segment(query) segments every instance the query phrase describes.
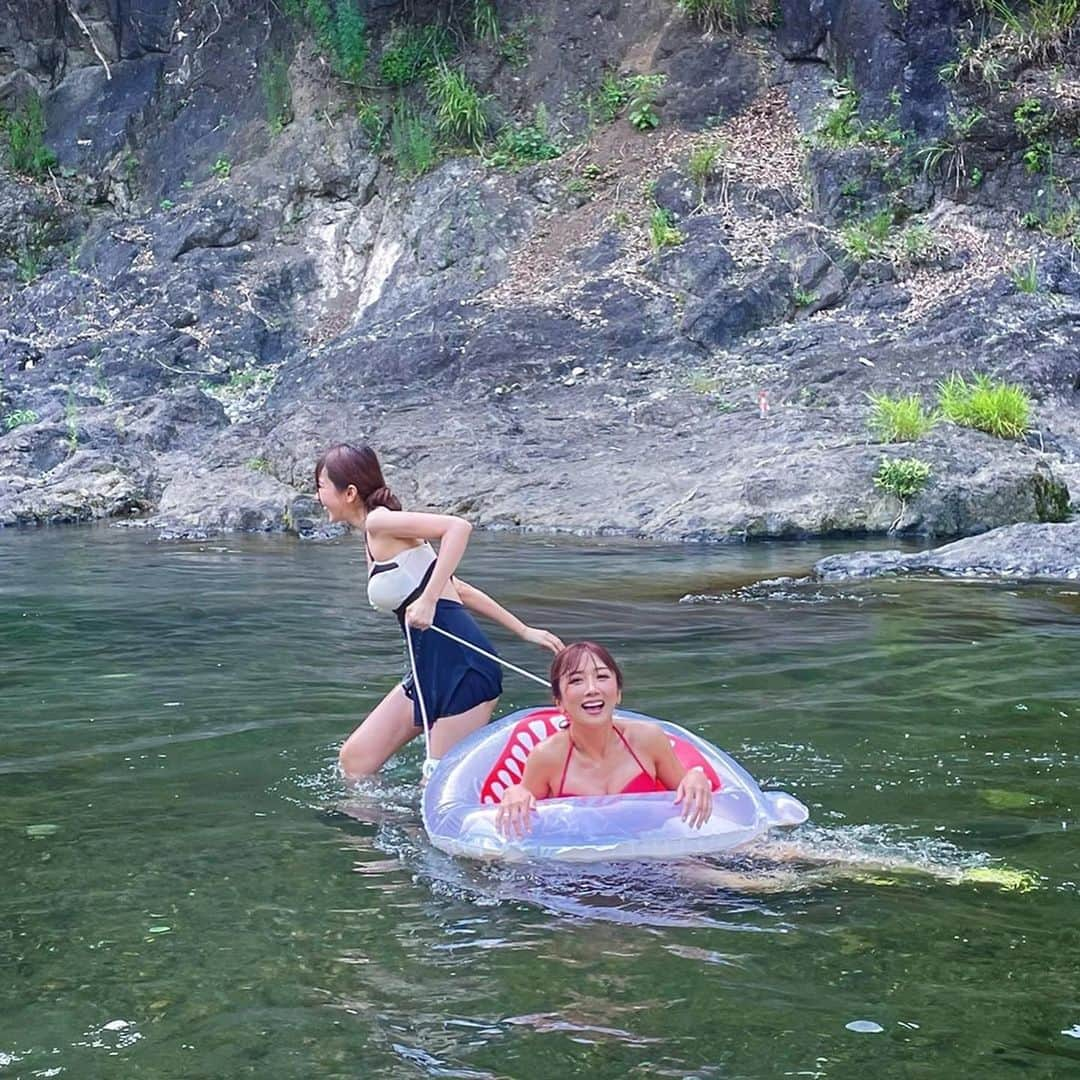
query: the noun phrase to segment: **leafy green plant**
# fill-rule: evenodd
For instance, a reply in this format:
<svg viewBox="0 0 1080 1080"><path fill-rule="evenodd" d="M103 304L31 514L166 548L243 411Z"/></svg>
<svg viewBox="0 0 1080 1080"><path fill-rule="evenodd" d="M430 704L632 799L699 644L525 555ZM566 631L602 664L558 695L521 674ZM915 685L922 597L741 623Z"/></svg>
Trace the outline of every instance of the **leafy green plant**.
<svg viewBox="0 0 1080 1080"><path fill-rule="evenodd" d="M454 40L445 27L430 25L421 27L411 26L398 29L392 35L380 58L379 69L381 81L389 86L402 87L430 74L433 70L453 57L456 50Z"/></svg>
<svg viewBox="0 0 1080 1080"><path fill-rule="evenodd" d="M219 179L224 180L228 179L231 174L231 160L221 155L214 163L211 167L212 173Z"/></svg>
<svg viewBox="0 0 1080 1080"><path fill-rule="evenodd" d="M801 308L809 306L815 303L818 299L817 293L796 287L793 292L793 301L797 307Z"/></svg>
<svg viewBox="0 0 1080 1080"><path fill-rule="evenodd" d="M518 68L527 66L529 57L529 42L526 22L521 22L512 31L503 34L499 42L498 51L501 58L513 67Z"/></svg>
<svg viewBox="0 0 1080 1080"><path fill-rule="evenodd" d="M841 245L853 259L860 262L883 253L893 225L893 216L891 210L883 210L860 222L851 223L842 230L840 240Z"/></svg>
<svg viewBox="0 0 1080 1080"><path fill-rule="evenodd" d="M440 64L428 76L428 97L435 111L436 127L440 133L467 141L479 146L487 132L487 119L484 112L484 100L463 70Z"/></svg>
<svg viewBox="0 0 1080 1080"><path fill-rule="evenodd" d="M367 136L373 150L377 151L381 150L387 136L388 122L382 110L375 104L361 97L356 103L356 111L358 120L362 129Z"/></svg>
<svg viewBox="0 0 1080 1080"><path fill-rule="evenodd" d="M915 441L931 430L939 420L938 413L925 409L920 394L910 394L896 399L885 393L871 392L867 395L871 405L871 413L868 423L871 432L883 443Z"/></svg>
<svg viewBox="0 0 1080 1080"><path fill-rule="evenodd" d="M16 172L35 179L42 179L57 162L56 154L43 143L46 125L42 104L39 96L33 93L12 116L3 116L0 125L6 132L8 144L8 157L12 169Z"/></svg>
<svg viewBox="0 0 1080 1080"><path fill-rule="evenodd" d="M821 116L814 132L814 141L824 146L839 148L851 146L859 141L861 128L858 118L859 96L848 81L842 80L833 83L832 94L836 103Z"/></svg>
<svg viewBox="0 0 1080 1080"><path fill-rule="evenodd" d="M431 124L425 116L405 105L400 105L394 112L390 126L390 147L397 167L406 176L417 177L427 172L437 161L436 136Z"/></svg>
<svg viewBox="0 0 1080 1080"><path fill-rule="evenodd" d="M260 66L260 79L264 102L265 112L271 135L277 136L292 119L292 94L288 71L289 67L287 60L281 53L275 51L270 54L265 63Z"/></svg>
<svg viewBox="0 0 1080 1080"><path fill-rule="evenodd" d="M881 462L873 480L874 485L895 496L900 502L900 510L889 529L890 532L896 528L906 511L908 501L924 488L932 475L932 468L928 462L915 458L894 459L886 457Z"/></svg>
<svg viewBox="0 0 1080 1080"><path fill-rule="evenodd" d="M630 98L631 92L628 80L619 77L615 72L605 70L598 88L586 101L586 107L593 122L612 122Z"/></svg>
<svg viewBox="0 0 1080 1080"><path fill-rule="evenodd" d="M166 197L161 199L159 202L159 209L164 212L166 212L174 208L175 204L174 200Z"/></svg>
<svg viewBox="0 0 1080 1080"><path fill-rule="evenodd" d="M303 22L312 29L318 47L329 59L334 72L344 79L355 82L361 78L368 55L368 44L365 20L354 0L337 0L333 8L327 0L281 0L285 13Z"/></svg>
<svg viewBox="0 0 1080 1080"><path fill-rule="evenodd" d="M660 125L660 118L655 108L655 98L667 78L661 74L631 76L628 81L630 93L627 115L630 123L637 131L649 131Z"/></svg>
<svg viewBox="0 0 1080 1080"><path fill-rule="evenodd" d="M997 381L984 374L974 374L970 382L956 372L938 384L939 408L946 418L959 425L974 428L1002 438L1022 438L1028 429L1031 410L1031 399L1021 386Z"/></svg>
<svg viewBox="0 0 1080 1080"><path fill-rule="evenodd" d="M965 154L965 144L977 124L984 119L984 114L975 108L959 114L951 108L947 112L949 123L949 132L938 141L922 149L918 154L922 159L924 171L927 175L938 173L948 182L953 180L956 191L968 177Z"/></svg>
<svg viewBox="0 0 1080 1080"><path fill-rule="evenodd" d="M649 219L649 233L652 246L654 250L659 251L670 246L676 246L682 243L684 239L684 234L674 227L672 217L669 211L664 208L656 206Z"/></svg>
<svg viewBox="0 0 1080 1080"><path fill-rule="evenodd" d="M500 30L498 16L493 0L473 0L473 15L472 19L473 35L478 41L492 43L497 42L500 36Z"/></svg>
<svg viewBox="0 0 1080 1080"><path fill-rule="evenodd" d="M537 109L532 123L515 127L507 126L500 131L493 150L486 157L489 164L504 167L516 167L540 161L553 159L561 156L561 149L550 139L546 110L542 104Z"/></svg>
<svg viewBox="0 0 1080 1080"><path fill-rule="evenodd" d="M38 414L34 410L26 409L21 409L9 412L3 418L3 424L5 431L9 432L21 426L38 422L39 418Z"/></svg>
<svg viewBox="0 0 1080 1080"><path fill-rule="evenodd" d="M1011 277L1018 290L1026 294L1034 294L1039 292L1039 283L1036 258L1032 256L1029 262L1013 269Z"/></svg>
<svg viewBox="0 0 1080 1080"><path fill-rule="evenodd" d="M247 460L246 465L250 470L266 474L271 474L271 462L265 457L256 456Z"/></svg>

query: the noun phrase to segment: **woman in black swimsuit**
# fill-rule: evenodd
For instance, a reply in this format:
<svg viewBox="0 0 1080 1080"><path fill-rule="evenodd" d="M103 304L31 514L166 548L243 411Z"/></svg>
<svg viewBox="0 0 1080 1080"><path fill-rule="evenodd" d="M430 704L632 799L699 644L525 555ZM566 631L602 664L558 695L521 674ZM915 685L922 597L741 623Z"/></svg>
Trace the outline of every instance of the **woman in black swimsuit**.
<svg viewBox="0 0 1080 1080"><path fill-rule="evenodd" d="M347 777L374 774L391 755L422 731L424 709L430 726L430 755L436 760L458 741L489 720L501 690L501 671L491 660L429 628L435 625L490 653L495 651L472 617L473 612L494 620L524 639L558 653L563 643L548 631L528 626L489 596L454 575L471 533L471 525L459 516L405 511L385 483L377 456L369 447L340 444L323 453L315 467L317 494L331 521L347 523L364 531L369 572L368 597L378 609L395 613L404 634L410 636L420 692L418 696L411 675L394 687L341 746L340 765ZM437 554L429 543L438 541Z"/></svg>

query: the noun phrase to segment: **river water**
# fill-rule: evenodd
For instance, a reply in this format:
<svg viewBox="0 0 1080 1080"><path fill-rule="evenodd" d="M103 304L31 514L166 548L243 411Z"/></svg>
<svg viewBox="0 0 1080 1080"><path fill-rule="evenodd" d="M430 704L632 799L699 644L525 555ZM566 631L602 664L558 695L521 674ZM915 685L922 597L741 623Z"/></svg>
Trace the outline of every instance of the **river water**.
<svg viewBox="0 0 1080 1080"><path fill-rule="evenodd" d="M732 859L585 868L476 866L433 851L419 823L415 743L378 778L348 792L334 773L337 744L401 673L396 626L364 605L362 546L247 537L163 545L141 530L89 528L0 532L0 1076L86 1078L588 1077L1080 1077L1080 860L1076 808L1080 799L1080 593L1073 587L926 580L818 587L750 582L804 571L835 544L692 547L493 536L474 536L462 573L527 619L572 639L589 635L609 645L626 668L626 706L680 722L731 751L763 784L789 790L812 808L810 824ZM543 672L543 654L494 634L509 659ZM507 676L506 710L541 700L531 683Z"/></svg>

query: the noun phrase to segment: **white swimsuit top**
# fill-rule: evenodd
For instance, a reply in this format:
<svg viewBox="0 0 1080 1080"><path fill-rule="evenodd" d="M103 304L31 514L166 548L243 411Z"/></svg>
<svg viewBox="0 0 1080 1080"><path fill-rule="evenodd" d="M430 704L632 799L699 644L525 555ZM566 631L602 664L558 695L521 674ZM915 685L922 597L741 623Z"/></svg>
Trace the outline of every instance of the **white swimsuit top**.
<svg viewBox="0 0 1080 1080"><path fill-rule="evenodd" d="M415 592L423 585L426 575L438 556L429 543L424 542L405 549L389 560L382 562L372 561L369 571L367 588L369 603L378 610L393 613Z"/></svg>

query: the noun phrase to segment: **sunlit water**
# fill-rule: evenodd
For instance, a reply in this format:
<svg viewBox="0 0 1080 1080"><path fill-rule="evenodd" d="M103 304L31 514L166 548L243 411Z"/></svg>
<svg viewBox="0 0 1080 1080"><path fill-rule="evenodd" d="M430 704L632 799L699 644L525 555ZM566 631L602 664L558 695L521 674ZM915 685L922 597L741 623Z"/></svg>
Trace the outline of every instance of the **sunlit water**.
<svg viewBox="0 0 1080 1080"><path fill-rule="evenodd" d="M681 722L731 751L762 783L787 789L811 806L811 824L736 857L681 865L488 867L452 860L428 845L417 815L419 747L410 748L378 779L347 792L334 772L336 745L401 673L396 626L364 605L360 545L235 537L202 544L159 544L141 530L0 532L0 1076L85 1078L588 1077L1064 1077L1080 1075L1080 859L1075 808L1080 797L1080 596L1074 588L916 581L822 587L748 586L757 579L801 572L836 546L676 547L477 536L462 572L531 622L608 643L626 666L628 706ZM508 676L506 710L540 700L530 683ZM495 634L510 659L542 672L544 656Z"/></svg>

